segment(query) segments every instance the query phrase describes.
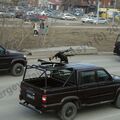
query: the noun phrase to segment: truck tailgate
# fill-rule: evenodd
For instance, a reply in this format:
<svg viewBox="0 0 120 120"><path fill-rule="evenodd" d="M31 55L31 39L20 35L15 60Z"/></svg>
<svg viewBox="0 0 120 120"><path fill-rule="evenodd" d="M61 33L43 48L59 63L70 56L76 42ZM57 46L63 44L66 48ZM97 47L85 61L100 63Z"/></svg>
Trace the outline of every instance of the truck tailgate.
<svg viewBox="0 0 120 120"><path fill-rule="evenodd" d="M45 91L43 89L39 88L36 87L24 82L21 83L22 85L21 84L22 88L21 89L20 100L25 100L25 102L27 102L29 104L33 105L35 107L40 107L41 105L41 103L42 99L41 101L42 95L42 93Z"/></svg>

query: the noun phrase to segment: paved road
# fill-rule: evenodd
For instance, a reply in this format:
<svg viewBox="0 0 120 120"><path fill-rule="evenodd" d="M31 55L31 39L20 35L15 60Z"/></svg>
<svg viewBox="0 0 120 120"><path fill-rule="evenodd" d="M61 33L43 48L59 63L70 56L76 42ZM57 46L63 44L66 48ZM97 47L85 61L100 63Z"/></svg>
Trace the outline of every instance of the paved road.
<svg viewBox="0 0 120 120"><path fill-rule="evenodd" d="M78 24L74 25L67 23L66 24L62 24L60 25L56 24L52 24L51 27L63 28L67 28L65 27L70 28L79 28L86 29L87 28L92 29L90 28L95 29L111 29L109 28L114 29L120 29L120 28L118 25L117 27L115 26L113 27L109 25L104 26L106 25L90 25L88 24L84 25ZM16 27L21 27L21 25L4 25L5 28L10 28L15 27L18 28ZM30 24L27 24L22 27L28 28L31 28L32 26L31 22ZM2 27L4 26L0 24L0 27Z"/></svg>
<svg viewBox="0 0 120 120"><path fill-rule="evenodd" d="M62 20L49 18L49 20L48 20L50 25L53 27L60 27L65 28L63 27L74 28L79 28L86 29L87 28L92 29L90 28L97 29L95 28L100 29L106 29L110 28L119 29L120 27L120 26L114 25L116 26L111 27L111 25L99 24L98 25L86 23L83 24L79 18L77 21L66 20ZM8 28L15 27L21 27L22 21L19 19L9 19L11 20L7 19L10 21L6 24L4 24L4 27L10 27ZM30 22L22 22L25 24L23 25L25 28L29 28L32 27L32 23ZM2 22L2 20L0 20L0 27L3 27Z"/></svg>
<svg viewBox="0 0 120 120"><path fill-rule="evenodd" d="M52 113L44 114L41 115L18 104L19 100L18 102L19 88L19 84L22 79L21 77L11 77L13 76L2 74L4 75L0 75L0 120L40 120L59 120L59 119L56 114ZM120 110L111 105L107 104L108 105L103 105L85 108L79 111L75 119L76 120L119 120L120 118ZM120 58L116 56L112 55L86 55L82 56L77 56L69 58L70 62L78 62L95 64L99 66L103 66L104 67L111 73L118 74L119 76L120 72ZM34 62L36 62L36 60L29 60L29 64L31 64Z"/></svg>

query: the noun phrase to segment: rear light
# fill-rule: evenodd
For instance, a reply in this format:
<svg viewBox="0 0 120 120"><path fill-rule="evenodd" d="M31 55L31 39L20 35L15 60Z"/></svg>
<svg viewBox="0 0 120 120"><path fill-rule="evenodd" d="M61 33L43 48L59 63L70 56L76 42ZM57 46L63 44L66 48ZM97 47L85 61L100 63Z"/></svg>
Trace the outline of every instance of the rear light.
<svg viewBox="0 0 120 120"><path fill-rule="evenodd" d="M46 103L47 101L47 97L48 96L44 95L42 97L42 103Z"/></svg>

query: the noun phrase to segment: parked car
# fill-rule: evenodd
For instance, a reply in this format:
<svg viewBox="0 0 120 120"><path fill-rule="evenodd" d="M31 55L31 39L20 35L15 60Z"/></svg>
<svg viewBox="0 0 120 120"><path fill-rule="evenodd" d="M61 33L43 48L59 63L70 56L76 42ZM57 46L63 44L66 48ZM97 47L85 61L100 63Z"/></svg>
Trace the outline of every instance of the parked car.
<svg viewBox="0 0 120 120"><path fill-rule="evenodd" d="M67 13L63 13L65 14L61 15L61 19L66 20L77 20L77 16L76 18L74 15Z"/></svg>
<svg viewBox="0 0 120 120"><path fill-rule="evenodd" d="M85 14L83 10L84 9L79 8L75 8L72 10L72 14L76 16L83 16Z"/></svg>
<svg viewBox="0 0 120 120"><path fill-rule="evenodd" d="M24 71L24 67L26 66L27 62L26 57L21 53L16 51L5 49L4 47L0 46L0 71L7 71L11 72L12 75L17 76L21 76L22 75Z"/></svg>
<svg viewBox="0 0 120 120"><path fill-rule="evenodd" d="M93 19L92 19L88 22L95 24L107 24L108 22L108 20L103 18L98 18L100 19L95 18Z"/></svg>
<svg viewBox="0 0 120 120"><path fill-rule="evenodd" d="M115 16L115 20L120 21L120 14L116 15Z"/></svg>
<svg viewBox="0 0 120 120"><path fill-rule="evenodd" d="M1 14L0 12L0 14L1 16L5 18L15 18L16 16L15 12L6 11Z"/></svg>
<svg viewBox="0 0 120 120"><path fill-rule="evenodd" d="M16 13L13 11L8 11L7 13L7 17L10 18L15 18L16 17Z"/></svg>
<svg viewBox="0 0 120 120"><path fill-rule="evenodd" d="M23 19L25 20L23 21L31 21L36 22L41 20L42 18L44 20L48 18L47 16L43 15L38 15L32 14L34 15L24 15Z"/></svg>
<svg viewBox="0 0 120 120"><path fill-rule="evenodd" d="M85 16L81 18L82 23L88 23L95 18L91 16Z"/></svg>
<svg viewBox="0 0 120 120"><path fill-rule="evenodd" d="M77 113L77 110L84 106L88 106L93 105L105 103L114 103L117 108L120 108L120 76L112 75L107 72L103 67L98 67L94 65L86 64L74 63L66 64L43 61L41 64L37 65L28 65L26 68L24 75L23 80L21 83L21 87L19 99L20 99L20 104L26 107L30 108L39 112L56 111L58 112L59 117L63 120L73 120Z"/></svg>
<svg viewBox="0 0 120 120"><path fill-rule="evenodd" d="M22 11L18 11L15 13L15 17L21 19L22 19L25 13Z"/></svg>

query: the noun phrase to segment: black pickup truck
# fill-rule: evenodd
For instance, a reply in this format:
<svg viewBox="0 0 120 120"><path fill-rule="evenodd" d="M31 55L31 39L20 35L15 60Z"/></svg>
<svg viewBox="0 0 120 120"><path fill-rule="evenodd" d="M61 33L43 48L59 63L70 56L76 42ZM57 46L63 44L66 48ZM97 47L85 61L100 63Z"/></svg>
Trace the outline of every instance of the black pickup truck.
<svg viewBox="0 0 120 120"><path fill-rule="evenodd" d="M3 71L7 71L11 72L12 75L17 76L21 76L24 72L24 67L25 67L27 63L26 56L19 52L11 50L6 49L0 45L0 72Z"/></svg>
<svg viewBox="0 0 120 120"><path fill-rule="evenodd" d="M79 109L83 106L87 106L99 104L104 103L112 103L118 108L120 108L120 77L115 75L110 75L104 68L95 66L96 65L84 64L75 64L71 63L69 64L55 63L51 63L47 62L43 64L33 65L27 65L23 79L21 83L21 88L19 97L20 101L20 104L37 111L39 112L54 111L58 112L59 117L63 120L73 120L76 115L78 109Z"/></svg>

